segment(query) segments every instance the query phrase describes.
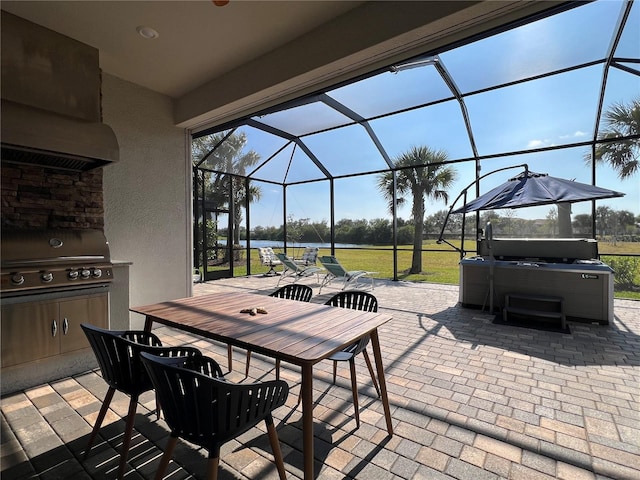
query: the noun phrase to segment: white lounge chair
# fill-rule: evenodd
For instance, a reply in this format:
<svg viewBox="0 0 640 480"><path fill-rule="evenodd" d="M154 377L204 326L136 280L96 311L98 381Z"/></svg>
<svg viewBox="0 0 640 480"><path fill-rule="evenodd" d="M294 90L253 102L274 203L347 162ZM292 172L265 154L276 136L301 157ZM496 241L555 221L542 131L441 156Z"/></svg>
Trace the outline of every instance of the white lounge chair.
<svg viewBox="0 0 640 480"><path fill-rule="evenodd" d="M306 247L303 253L301 258L297 259L294 259L294 262L299 265L305 266L314 265L316 264L319 251L319 247Z"/></svg>
<svg viewBox="0 0 640 480"><path fill-rule="evenodd" d="M260 261L263 266L268 266L271 268L263 276L281 275L275 271L274 267L281 264L273 250L272 247L260 247L258 249L259 257Z"/></svg>

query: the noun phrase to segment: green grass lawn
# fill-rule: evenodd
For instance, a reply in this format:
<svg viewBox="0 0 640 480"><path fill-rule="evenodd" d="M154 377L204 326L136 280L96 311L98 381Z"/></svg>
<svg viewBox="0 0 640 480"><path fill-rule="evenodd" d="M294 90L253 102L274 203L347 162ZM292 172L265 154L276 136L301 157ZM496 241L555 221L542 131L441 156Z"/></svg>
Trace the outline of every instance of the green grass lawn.
<svg viewBox="0 0 640 480"><path fill-rule="evenodd" d="M415 282L429 282L455 285L459 285L459 254L446 245L439 245L432 241L426 241L423 245L424 249L429 251L423 251L422 270L421 274L408 274L412 257L412 249L411 245L399 246L398 259L398 279ZM393 279L393 255L392 246L387 247L373 247L366 249L336 249L336 256L346 269L376 271L376 278ZM626 253L637 253L640 248L640 244L618 242L615 246L611 244L601 244L600 250L615 254ZM640 300L640 271L636 271L634 278L634 290L618 290L616 285L615 297ZM260 265L257 250L253 249L251 253L251 274L258 274L267 273L268 267ZM247 270L243 250L241 263L234 266L234 276L246 276ZM288 255L302 254L302 249L295 249L289 248ZM331 254L329 249L320 249L319 256ZM214 266L209 269L214 270Z"/></svg>

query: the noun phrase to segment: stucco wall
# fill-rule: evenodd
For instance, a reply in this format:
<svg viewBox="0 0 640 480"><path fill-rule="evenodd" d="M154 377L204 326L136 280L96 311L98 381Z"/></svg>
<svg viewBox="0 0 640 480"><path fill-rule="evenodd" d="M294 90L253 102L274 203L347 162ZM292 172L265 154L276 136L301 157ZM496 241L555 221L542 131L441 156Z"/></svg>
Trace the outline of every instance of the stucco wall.
<svg viewBox="0 0 640 480"><path fill-rule="evenodd" d="M187 145L184 130L174 126L170 98L109 75L104 74L102 87L103 121L113 128L120 146L120 162L105 167L103 181L104 191L105 230L113 260L132 262L130 273L130 306L142 305L190 295L191 286L190 235L191 228L189 192L191 174L187 157ZM142 328L143 318L132 313L131 328Z"/></svg>

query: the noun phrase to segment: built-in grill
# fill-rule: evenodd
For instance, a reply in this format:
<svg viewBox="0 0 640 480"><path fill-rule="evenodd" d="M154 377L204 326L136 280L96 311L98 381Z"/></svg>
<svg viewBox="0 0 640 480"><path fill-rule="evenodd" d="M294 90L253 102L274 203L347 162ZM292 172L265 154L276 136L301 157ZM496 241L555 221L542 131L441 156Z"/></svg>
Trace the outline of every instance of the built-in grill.
<svg viewBox="0 0 640 480"><path fill-rule="evenodd" d="M112 264L110 258L109 246L103 233L98 230L53 230L39 231L20 230L2 232L1 255L1 282L0 290L3 298L37 294L70 291L107 286L113 277Z"/></svg>
<svg viewBox="0 0 640 480"><path fill-rule="evenodd" d="M613 291L614 279L613 270L599 259L597 241L589 239L493 239L479 240L476 256L463 258L460 263L460 301L463 306L493 306L500 312L505 305L506 294L547 297L560 297L564 302L564 312L568 318L578 321L596 322L605 324L613 321Z"/></svg>
<svg viewBox="0 0 640 480"><path fill-rule="evenodd" d="M95 360L80 326L81 323L91 323L105 328L109 327L109 291L113 276L113 266L110 259L109 246L102 231L89 230L6 231L1 231L1 325L2 393L18 390L93 368Z"/></svg>
<svg viewBox="0 0 640 480"><path fill-rule="evenodd" d="M86 322L106 328L110 327L110 309L113 269L107 241L101 230L39 230L28 229L28 225L59 225L69 216L71 225L81 228L85 224L81 214L86 212L90 225L100 226L91 197L86 210L79 208L67 210L60 192L81 173L119 160L119 148L115 132L102 121L101 74L97 49L6 12L1 13L2 99L0 128L1 158L4 175L6 167L11 174L7 176L8 183L19 174L21 183L2 199L16 215L2 219L0 273L2 394L84 371L95 366L95 358L79 325ZM84 188L70 190L71 201L88 190L88 185L80 178ZM51 183L44 176L45 168L63 172L65 176L54 174ZM101 176L88 174L92 188L101 184ZM56 197L51 210L39 202ZM10 230L5 225L20 225L24 230Z"/></svg>

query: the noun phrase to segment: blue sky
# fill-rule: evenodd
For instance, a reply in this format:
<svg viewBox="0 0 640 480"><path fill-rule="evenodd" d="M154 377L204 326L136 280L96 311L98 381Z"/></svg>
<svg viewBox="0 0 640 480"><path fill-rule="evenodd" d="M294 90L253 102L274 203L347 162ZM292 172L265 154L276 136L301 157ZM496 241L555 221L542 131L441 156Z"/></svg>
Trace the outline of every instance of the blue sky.
<svg viewBox="0 0 640 480"><path fill-rule="evenodd" d="M439 57L463 94L478 152L482 156L554 146L570 145L593 139L597 108L604 71L602 63L572 71L474 94L477 90L603 58L611 42L611 36L624 2L616 0L602 0L450 51L440 52ZM418 144L445 151L452 160L470 158L473 154L458 101L449 100L451 93L432 64L395 73L386 72L375 77L326 93L366 118L427 102L445 100L427 107L370 121L371 127L392 159ZM334 176L385 168L385 162L362 126L354 125L303 137L304 142ZM507 166L528 163L531 170L591 184L591 170L582 159L588 147L573 147L545 152L483 160L481 174ZM385 202L376 189L376 175L369 175L335 181L336 219L390 218ZM320 102L255 119L298 135L349 122L348 118ZM287 214L296 219L329 220L329 185L327 181L287 187ZM288 172L287 182L324 177L302 149L290 146L255 173L255 178L282 180L283 172ZM598 168L596 185L624 192L626 197L599 202L612 208L640 214L640 174L621 182L609 168ZM262 200L251 208L252 226L280 225L282 221L282 189L277 186L258 181L262 194ZM604 106L640 97L640 77L613 67L608 74ZM640 59L640 7L635 5L616 53L620 57ZM458 178L451 188L449 204L427 201L427 215L448 208L460 191L474 180L474 162L455 163ZM248 147L267 159L287 142L250 127L241 127L249 141ZM481 194L521 171L513 169L489 177L481 183ZM544 218L551 207L519 209L515 216L530 218ZM573 213L591 213L591 202L574 204ZM406 219L410 217L409 203L398 215Z"/></svg>

